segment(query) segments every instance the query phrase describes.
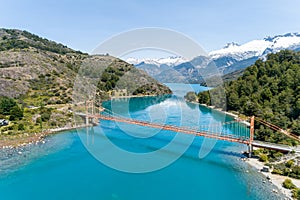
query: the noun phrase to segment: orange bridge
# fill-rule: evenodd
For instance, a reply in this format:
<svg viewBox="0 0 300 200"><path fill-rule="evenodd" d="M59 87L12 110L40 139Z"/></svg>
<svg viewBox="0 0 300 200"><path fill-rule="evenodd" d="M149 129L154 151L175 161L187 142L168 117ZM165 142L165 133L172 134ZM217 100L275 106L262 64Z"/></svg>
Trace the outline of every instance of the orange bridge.
<svg viewBox="0 0 300 200"><path fill-rule="evenodd" d="M227 122L221 123L203 125L199 125L196 130L190 127L186 127L163 124L156 123L133 119L127 118L112 112L111 110L101 109L100 112L95 112L95 107L93 101L86 101L86 113L75 113L85 118L88 125L89 121L95 119L106 120L137 125L147 127L158 129L166 130L199 136L220 140L239 143L248 145L249 157L253 150L253 146L286 152L295 151L295 149L285 145L272 144L256 141L254 141L254 119L255 119L260 123L265 125L272 129L280 132L296 140L300 141L299 137L288 132L274 125L259 118L254 118L253 115L250 119L250 123L239 119Z"/></svg>

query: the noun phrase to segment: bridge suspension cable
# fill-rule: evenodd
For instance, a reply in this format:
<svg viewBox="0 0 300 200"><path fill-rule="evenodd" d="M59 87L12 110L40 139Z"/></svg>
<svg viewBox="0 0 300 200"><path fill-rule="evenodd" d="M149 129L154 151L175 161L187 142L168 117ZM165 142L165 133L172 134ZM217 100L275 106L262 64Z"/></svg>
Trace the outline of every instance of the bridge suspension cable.
<svg viewBox="0 0 300 200"><path fill-rule="evenodd" d="M300 141L300 140L299 136L298 136L287 131L275 125L260 118L256 117L255 119L260 123L265 125L271 129L279 132L282 133L290 138L294 139L298 141Z"/></svg>

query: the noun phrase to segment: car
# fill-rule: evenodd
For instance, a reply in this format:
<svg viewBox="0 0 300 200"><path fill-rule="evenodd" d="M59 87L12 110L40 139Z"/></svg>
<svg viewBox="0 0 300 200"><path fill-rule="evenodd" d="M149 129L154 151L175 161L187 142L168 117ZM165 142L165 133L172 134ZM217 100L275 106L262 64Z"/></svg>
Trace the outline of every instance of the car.
<svg viewBox="0 0 300 200"><path fill-rule="evenodd" d="M9 121L4 119L0 119L0 126L5 126L9 124Z"/></svg>

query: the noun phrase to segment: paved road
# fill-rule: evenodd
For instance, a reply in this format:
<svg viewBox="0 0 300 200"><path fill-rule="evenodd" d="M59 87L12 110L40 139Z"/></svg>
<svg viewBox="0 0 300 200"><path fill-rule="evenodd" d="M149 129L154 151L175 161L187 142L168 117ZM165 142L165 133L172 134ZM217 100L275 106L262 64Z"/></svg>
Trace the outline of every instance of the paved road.
<svg viewBox="0 0 300 200"><path fill-rule="evenodd" d="M265 142L257 141L253 141L253 143L252 143L254 147L258 147L270 149L282 151L287 152L296 151L294 152L300 153L300 146L293 147L286 145L281 144L277 144Z"/></svg>

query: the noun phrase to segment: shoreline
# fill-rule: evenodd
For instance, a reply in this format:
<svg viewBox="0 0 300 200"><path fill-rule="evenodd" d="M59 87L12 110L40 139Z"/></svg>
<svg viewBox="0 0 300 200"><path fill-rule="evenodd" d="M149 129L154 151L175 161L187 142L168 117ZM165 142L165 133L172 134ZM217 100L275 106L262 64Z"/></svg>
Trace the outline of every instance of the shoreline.
<svg viewBox="0 0 300 200"><path fill-rule="evenodd" d="M202 106L208 108L212 110L217 111L223 114L228 115L234 118L235 119L240 119L238 115L227 111L224 111L220 109L216 108L213 106L209 106L205 104L201 104L198 102L193 101L189 101L185 99L186 102ZM243 119L242 121L241 119L241 123L244 123Z"/></svg>
<svg viewBox="0 0 300 200"><path fill-rule="evenodd" d="M28 145L37 144L44 141L45 138L50 135L57 134L64 131L73 130L79 128L83 128L88 126L86 125L79 125L75 126L68 126L50 129L44 131L44 132L35 133L28 135L30 134L26 134L22 135L22 137L11 139L5 140L7 139L0 140L0 149L9 149L23 147Z"/></svg>
<svg viewBox="0 0 300 200"><path fill-rule="evenodd" d="M258 158L247 158L243 161L245 162L250 166L256 169L258 173L262 174L266 177L266 181L270 181L288 200L293 200L292 194L292 190L287 189L282 186L282 184L285 180L286 179L291 179L294 185L298 188L300 188L300 179L295 179L290 177L282 176L277 174L273 174L270 172L262 172L261 170L265 165L265 164L259 161ZM187 102L199 105L224 114L227 115L234 117L234 119L239 119L238 115L219 109L217 109L213 106L209 106L205 104L201 104L197 102L193 102L187 101ZM243 123L247 125L248 122L241 120L241 123ZM270 192L273 192L278 193L278 191L274 191L274 190Z"/></svg>
<svg viewBox="0 0 300 200"><path fill-rule="evenodd" d="M45 138L50 135L57 134L64 131L73 130L79 128L83 128L88 126L84 124L82 125L72 126L68 126L50 129L43 131L45 132L30 134L32 135L25 134L21 137L7 140L0 140L0 149L11 149L23 147L29 145L33 145L37 144L41 142L45 142ZM248 165L256 169L260 173L266 177L266 182L268 177L273 185L276 186L281 193L285 195L287 199L293 199L291 190L287 189L282 186L283 181L288 178L295 184L297 188L300 188L300 180L284 176L273 174L270 172L263 172L259 171L264 167L264 163L260 162L257 158L247 158L245 161ZM236 118L234 119L239 119L237 115L220 109L216 109L214 106L210 106L196 102L187 101L187 102L195 104L206 107L212 110L217 111L224 114ZM156 95L145 95L143 96L128 96L112 97L111 99L129 98L133 98L149 96L158 96ZM278 191L273 191L272 192L278 193Z"/></svg>
<svg viewBox="0 0 300 200"><path fill-rule="evenodd" d="M130 98L134 98L147 97L151 97L160 96L158 95L128 95L126 96L113 96L109 98L112 99L120 99L124 98L125 99Z"/></svg>
<svg viewBox="0 0 300 200"><path fill-rule="evenodd" d="M26 145L37 144L44 141L44 138L48 136L49 135L56 134L62 131L66 131L75 129L87 127L88 126L84 124L82 125L61 127L49 129L42 132L34 133L30 134L24 133L20 135L17 135L13 138L6 138L0 139L0 149L15 148L26 146ZM129 95L127 96L116 96L110 97L109 101L113 99L117 99L116 100L124 98L124 99L131 98L152 97L159 96L161 95ZM170 95L168 94L163 94L166 95Z"/></svg>
<svg viewBox="0 0 300 200"><path fill-rule="evenodd" d="M134 98L149 97L157 97L167 95L172 95L172 93L168 94L153 95L155 94L151 95L134 95L120 96L111 96L109 100L114 99L121 99L125 98L124 99L130 98Z"/></svg>
<svg viewBox="0 0 300 200"><path fill-rule="evenodd" d="M281 193L285 195L287 199L293 200L292 195L292 191L283 187L282 184L283 183L285 179L291 179L294 185L298 188L300 188L300 180L289 177L273 174L270 172L262 172L261 170L265 165L265 164L261 162L256 158L247 158L245 161L247 164L254 168L260 173L266 177L266 181L270 180L272 184L276 186ZM277 191L272 191L275 192Z"/></svg>

